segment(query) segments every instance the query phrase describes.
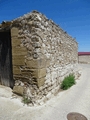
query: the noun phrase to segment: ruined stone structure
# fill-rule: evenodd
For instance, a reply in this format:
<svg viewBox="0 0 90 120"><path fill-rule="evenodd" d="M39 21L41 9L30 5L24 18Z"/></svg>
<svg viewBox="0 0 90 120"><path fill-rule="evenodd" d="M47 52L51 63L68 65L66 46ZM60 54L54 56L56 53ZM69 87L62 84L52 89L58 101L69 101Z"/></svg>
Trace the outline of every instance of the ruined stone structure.
<svg viewBox="0 0 90 120"><path fill-rule="evenodd" d="M30 13L9 22L5 22L5 20L0 26L0 36L3 32L3 35L9 31L9 41L11 41L11 46L8 51L11 51L10 58L10 66L8 67L12 66L12 70L11 68L13 78L15 82L16 83L12 82L14 86L13 91L14 92L22 95L25 94L29 97L31 98L34 103L39 103L44 102L47 100L59 90L61 81L63 80L63 78L71 73L75 73L75 69L78 62L78 45L76 41L51 20L47 18L42 14L36 11L34 11ZM8 37L4 38L5 37L1 37L7 41ZM3 84L7 85L7 84L6 80ZM1 82L2 84L3 79L2 77ZM9 87L11 81L9 80Z"/></svg>

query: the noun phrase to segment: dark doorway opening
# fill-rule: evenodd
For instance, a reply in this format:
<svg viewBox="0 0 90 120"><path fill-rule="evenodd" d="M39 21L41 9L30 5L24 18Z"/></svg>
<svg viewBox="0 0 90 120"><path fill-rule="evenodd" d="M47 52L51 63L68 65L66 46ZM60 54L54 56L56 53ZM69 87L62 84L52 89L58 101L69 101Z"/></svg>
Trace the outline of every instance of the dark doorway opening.
<svg viewBox="0 0 90 120"><path fill-rule="evenodd" d="M9 31L1 32L0 33L0 83L3 85L8 86L12 88L13 88L14 84L13 76L12 71L12 53L11 40L11 36L10 29Z"/></svg>

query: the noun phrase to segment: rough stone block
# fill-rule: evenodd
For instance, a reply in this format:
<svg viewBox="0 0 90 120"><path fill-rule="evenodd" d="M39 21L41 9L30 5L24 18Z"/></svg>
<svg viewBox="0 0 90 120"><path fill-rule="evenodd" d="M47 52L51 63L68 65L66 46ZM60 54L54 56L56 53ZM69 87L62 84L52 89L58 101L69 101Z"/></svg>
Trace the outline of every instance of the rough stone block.
<svg viewBox="0 0 90 120"><path fill-rule="evenodd" d="M24 76L18 75L13 75L14 80L21 80L22 82L26 82L30 83L30 82L29 78Z"/></svg>
<svg viewBox="0 0 90 120"><path fill-rule="evenodd" d="M24 47L12 47L12 55L27 55L27 49Z"/></svg>
<svg viewBox="0 0 90 120"><path fill-rule="evenodd" d="M12 61L13 65L25 65L25 59L23 55L15 55L13 56L12 57Z"/></svg>
<svg viewBox="0 0 90 120"><path fill-rule="evenodd" d="M11 29L11 37L15 37L18 36L18 28L14 27Z"/></svg>
<svg viewBox="0 0 90 120"><path fill-rule="evenodd" d="M13 91L15 93L20 94L18 95L23 95L24 91L24 88L21 86L14 86Z"/></svg>
<svg viewBox="0 0 90 120"><path fill-rule="evenodd" d="M48 100L52 97L52 93L50 91L46 96L46 97Z"/></svg>
<svg viewBox="0 0 90 120"><path fill-rule="evenodd" d="M12 46L19 46L21 42L17 37L12 37L11 43L12 41Z"/></svg>
<svg viewBox="0 0 90 120"><path fill-rule="evenodd" d="M43 86L45 82L45 78L43 77L44 78L37 79L37 86L39 87Z"/></svg>
<svg viewBox="0 0 90 120"><path fill-rule="evenodd" d="M31 76L31 75L30 71L21 70L21 74L24 76L32 77Z"/></svg>
<svg viewBox="0 0 90 120"><path fill-rule="evenodd" d="M31 75L36 78L41 78L46 76L46 68L41 68L43 69L31 69Z"/></svg>
<svg viewBox="0 0 90 120"><path fill-rule="evenodd" d="M12 55L12 59L25 59L25 56L23 55Z"/></svg>
<svg viewBox="0 0 90 120"><path fill-rule="evenodd" d="M33 26L33 21L29 21L27 24L31 26L32 24Z"/></svg>
<svg viewBox="0 0 90 120"><path fill-rule="evenodd" d="M27 67L34 69L37 68L43 68L44 67L45 69L46 65L46 60L44 59L34 59L30 60L27 60L26 63Z"/></svg>
<svg viewBox="0 0 90 120"><path fill-rule="evenodd" d="M13 74L21 74L20 68L16 66L13 66Z"/></svg>
<svg viewBox="0 0 90 120"><path fill-rule="evenodd" d="M46 62L46 67L49 67L50 65L50 59L47 59Z"/></svg>
<svg viewBox="0 0 90 120"><path fill-rule="evenodd" d="M49 72L48 74L47 72L46 77L47 82L50 82L51 78L51 74Z"/></svg>
<svg viewBox="0 0 90 120"><path fill-rule="evenodd" d="M51 72L51 77L52 81L56 81L55 80L57 77L57 71L53 70L55 71Z"/></svg>

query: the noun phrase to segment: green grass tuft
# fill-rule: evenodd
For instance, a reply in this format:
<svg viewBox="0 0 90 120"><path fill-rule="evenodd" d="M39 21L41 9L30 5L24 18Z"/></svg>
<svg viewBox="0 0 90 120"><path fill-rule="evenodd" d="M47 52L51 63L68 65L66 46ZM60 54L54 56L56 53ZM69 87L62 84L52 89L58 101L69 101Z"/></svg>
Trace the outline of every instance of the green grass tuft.
<svg viewBox="0 0 90 120"><path fill-rule="evenodd" d="M71 86L75 84L75 76L72 74L68 75L70 76L65 77L61 84L61 89L66 90L71 87Z"/></svg>

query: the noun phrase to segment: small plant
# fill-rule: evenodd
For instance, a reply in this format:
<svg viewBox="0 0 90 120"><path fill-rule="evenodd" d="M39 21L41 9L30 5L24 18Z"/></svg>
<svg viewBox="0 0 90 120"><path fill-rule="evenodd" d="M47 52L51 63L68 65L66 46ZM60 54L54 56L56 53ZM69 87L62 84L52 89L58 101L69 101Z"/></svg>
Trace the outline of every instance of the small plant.
<svg viewBox="0 0 90 120"><path fill-rule="evenodd" d="M71 87L71 86L75 84L75 76L72 74L68 75L70 76L65 77L61 84L61 89L66 90Z"/></svg>
<svg viewBox="0 0 90 120"><path fill-rule="evenodd" d="M23 101L23 103L28 105L29 103L33 103L32 102L31 98L26 97L28 96L23 96L22 103Z"/></svg>

